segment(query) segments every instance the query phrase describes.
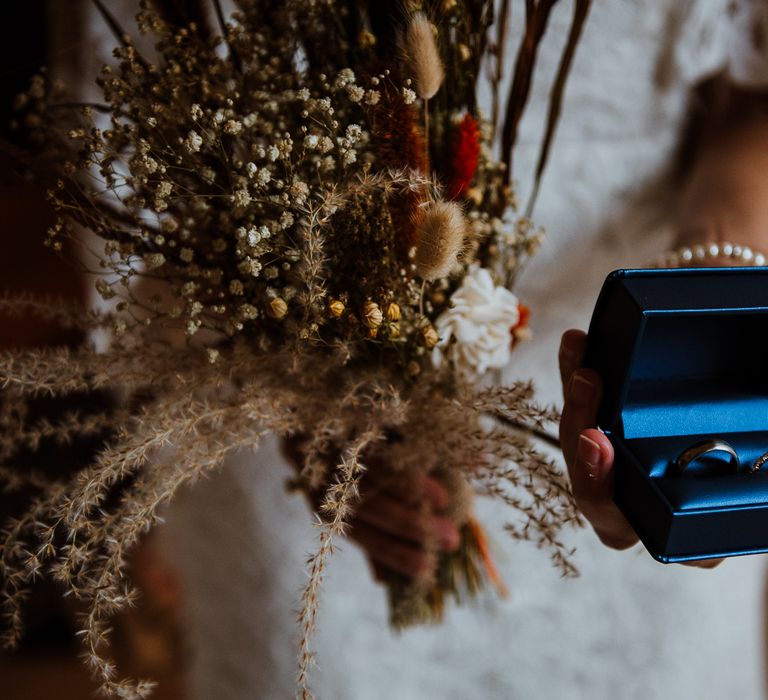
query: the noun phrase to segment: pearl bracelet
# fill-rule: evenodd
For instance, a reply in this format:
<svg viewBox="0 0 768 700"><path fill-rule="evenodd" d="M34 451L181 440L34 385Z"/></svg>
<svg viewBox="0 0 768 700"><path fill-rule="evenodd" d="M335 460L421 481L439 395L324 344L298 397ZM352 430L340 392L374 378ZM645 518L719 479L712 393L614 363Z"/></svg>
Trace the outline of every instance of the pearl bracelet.
<svg viewBox="0 0 768 700"><path fill-rule="evenodd" d="M674 268L700 266L705 267L718 261L729 262L736 266L762 266L766 264L766 256L748 246L725 243L720 244L712 242L704 245L686 246L662 254L655 258L649 266L655 268Z"/></svg>

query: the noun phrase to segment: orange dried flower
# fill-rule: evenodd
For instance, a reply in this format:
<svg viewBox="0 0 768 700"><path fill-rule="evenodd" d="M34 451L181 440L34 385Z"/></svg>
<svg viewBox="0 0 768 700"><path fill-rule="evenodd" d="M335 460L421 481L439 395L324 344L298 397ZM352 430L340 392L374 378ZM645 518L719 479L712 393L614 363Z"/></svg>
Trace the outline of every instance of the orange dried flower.
<svg viewBox="0 0 768 700"><path fill-rule="evenodd" d="M518 342L528 340L531 336L531 332L528 326L531 313L529 308L523 304L519 304L518 307L519 318L517 323L509 330L512 337L512 342L513 346Z"/></svg>
<svg viewBox="0 0 768 700"><path fill-rule="evenodd" d="M454 200L463 196L472 183L477 169L480 151L480 134L477 122L468 112L454 128L452 137L450 170L447 189L448 198Z"/></svg>
<svg viewBox="0 0 768 700"><path fill-rule="evenodd" d="M530 319L531 313L529 308L523 304L518 304L519 319L517 323L512 330L516 330L527 327Z"/></svg>
<svg viewBox="0 0 768 700"><path fill-rule="evenodd" d="M477 519L472 516L469 517L468 524L473 537L488 578L493 584L502 598L507 598L509 594L507 589L493 559L485 532Z"/></svg>

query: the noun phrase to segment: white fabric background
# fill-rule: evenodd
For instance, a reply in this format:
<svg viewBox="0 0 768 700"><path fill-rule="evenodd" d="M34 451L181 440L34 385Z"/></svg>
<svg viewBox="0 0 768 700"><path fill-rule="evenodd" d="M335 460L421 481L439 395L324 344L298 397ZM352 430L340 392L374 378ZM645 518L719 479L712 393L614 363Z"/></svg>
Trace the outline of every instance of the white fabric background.
<svg viewBox="0 0 768 700"><path fill-rule="evenodd" d="M561 581L543 553L493 535L511 598L502 602L490 594L469 607L450 610L444 625L394 634L387 628L385 594L371 579L361 553L349 543L336 554L326 582L315 645L319 664L313 684L323 700L451 700L502 699L579 700L762 697L764 558L732 559L713 572L657 564L639 547L623 554L604 549L587 530L573 536L581 579ZM535 340L516 353L508 377L535 377L543 399L559 402L556 354L560 334L568 327L585 327L604 276L613 268L637 265L669 245L670 228L661 224L659 174L673 147L687 85L700 75L729 61L726 47L734 42L725 18L726 1L597 0L593 9L569 84L563 115L535 217L550 232L542 251L528 269L517 291L532 309ZM194 700L280 700L294 696L296 628L294 618L304 577L304 560L316 541L302 498L285 494L282 483L289 473L272 442L253 455L241 455L172 505L163 534L169 555L185 575L190 650L189 687ZM561 3L555 12L536 75L531 107L524 121L516 167L524 202L544 121L547 91L570 16L570 2ZM479 514L491 533L502 533L503 508L480 502ZM754 80L754 59L740 52L731 63L738 78Z"/></svg>

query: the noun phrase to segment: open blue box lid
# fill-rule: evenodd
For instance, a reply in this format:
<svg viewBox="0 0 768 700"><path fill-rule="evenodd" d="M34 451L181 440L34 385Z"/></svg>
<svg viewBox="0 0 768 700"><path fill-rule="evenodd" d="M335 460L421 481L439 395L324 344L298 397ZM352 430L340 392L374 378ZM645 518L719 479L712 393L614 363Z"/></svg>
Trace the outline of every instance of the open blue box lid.
<svg viewBox="0 0 768 700"><path fill-rule="evenodd" d="M590 327L585 365L599 371L604 381L604 393L597 424L607 433L616 451L614 499L655 558L668 562L768 551L768 468L751 475L748 468L768 447L768 268L692 268L667 270L621 270L610 274L598 299ZM722 460L702 458L682 475L674 474L670 466L683 449L712 436L729 441L738 452L742 466L739 472L724 470Z"/></svg>
<svg viewBox="0 0 768 700"><path fill-rule="evenodd" d="M589 330L590 343L585 364L597 370L604 380L604 397L598 417L599 426L626 439L768 430L768 268L692 268L655 270L619 270L608 276L598 300Z"/></svg>

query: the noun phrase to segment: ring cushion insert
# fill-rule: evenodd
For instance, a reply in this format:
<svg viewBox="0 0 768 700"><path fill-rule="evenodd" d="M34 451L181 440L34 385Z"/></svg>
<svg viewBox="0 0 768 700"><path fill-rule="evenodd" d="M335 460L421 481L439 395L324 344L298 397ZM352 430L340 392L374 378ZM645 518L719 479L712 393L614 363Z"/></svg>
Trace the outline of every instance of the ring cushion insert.
<svg viewBox="0 0 768 700"><path fill-rule="evenodd" d="M768 448L768 268L724 268L720 269L624 270L609 275L598 300L590 327L586 365L597 370L604 379L604 394L597 421L616 449L614 499L653 556L665 563L768 551L768 466L753 475L748 469ZM696 459L679 475L672 466L682 451L707 438L726 440L738 453L741 465L735 474L730 456L723 451L710 452Z"/></svg>

